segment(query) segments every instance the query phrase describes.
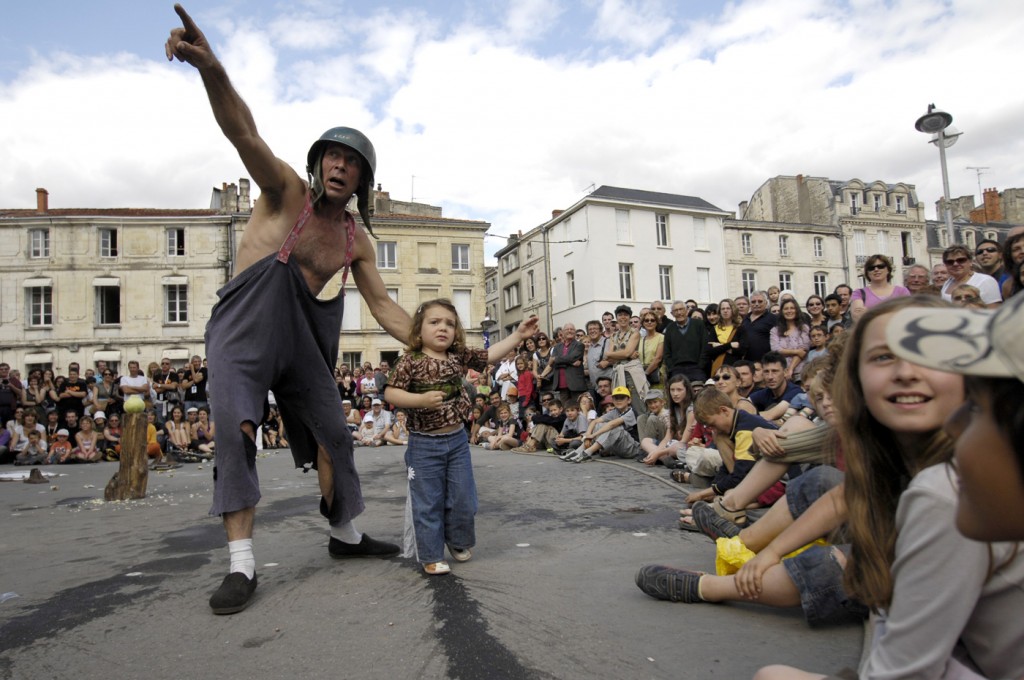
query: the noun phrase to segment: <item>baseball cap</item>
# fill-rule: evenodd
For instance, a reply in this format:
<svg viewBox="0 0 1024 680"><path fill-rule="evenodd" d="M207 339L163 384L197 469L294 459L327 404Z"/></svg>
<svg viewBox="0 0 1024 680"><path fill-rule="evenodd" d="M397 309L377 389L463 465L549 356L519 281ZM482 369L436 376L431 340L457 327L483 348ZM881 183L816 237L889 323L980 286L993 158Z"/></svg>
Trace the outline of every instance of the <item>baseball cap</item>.
<svg viewBox="0 0 1024 680"><path fill-rule="evenodd" d="M1024 382L1024 342L1019 338L1024 330L1024 293L1008 298L998 309L985 309L952 307L936 308L915 307L902 310L893 316L886 330L887 340L891 350L901 358L919 365L944 371L966 375L999 378L1014 378Z"/></svg>
<svg viewBox="0 0 1024 680"><path fill-rule="evenodd" d="M373 418L372 414L367 413L363 418L363 422L373 422Z"/></svg>
<svg viewBox="0 0 1024 680"><path fill-rule="evenodd" d="M706 386L715 386L716 384L715 380L712 378L708 378L703 384Z"/></svg>
<svg viewBox="0 0 1024 680"><path fill-rule="evenodd" d="M57 436L69 436L69 432L66 428L61 428L56 431Z"/></svg>
<svg viewBox="0 0 1024 680"><path fill-rule="evenodd" d="M660 399L664 400L664 395L662 391L658 389L650 389L644 397L645 401L650 401L656 399Z"/></svg>
<svg viewBox="0 0 1024 680"><path fill-rule="evenodd" d="M199 409L196 407L191 407L187 409L186 413L198 413Z"/></svg>
<svg viewBox="0 0 1024 680"><path fill-rule="evenodd" d="M378 398L374 398L371 402L371 406L382 405L382 401Z"/></svg>
<svg viewBox="0 0 1024 680"><path fill-rule="evenodd" d="M97 411L93 416L94 421L95 420L102 419L106 420L106 416L104 412L102 411Z"/></svg>
<svg viewBox="0 0 1024 680"><path fill-rule="evenodd" d="M621 396L631 397L629 389L623 386L618 387L614 388L611 394L612 397Z"/></svg>

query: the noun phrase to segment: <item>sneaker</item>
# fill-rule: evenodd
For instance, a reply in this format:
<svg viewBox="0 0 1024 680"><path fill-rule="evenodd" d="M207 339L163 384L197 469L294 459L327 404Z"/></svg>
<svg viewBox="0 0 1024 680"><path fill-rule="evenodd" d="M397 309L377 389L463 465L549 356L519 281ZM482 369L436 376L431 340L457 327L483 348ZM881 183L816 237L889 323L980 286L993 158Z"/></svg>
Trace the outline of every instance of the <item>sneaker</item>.
<svg viewBox="0 0 1024 680"><path fill-rule="evenodd" d="M713 540L720 538L731 538L737 536L740 532L740 527L717 514L711 505L700 500L692 506L692 519L695 526L703 533Z"/></svg>
<svg viewBox="0 0 1024 680"><path fill-rule="evenodd" d="M557 455L560 460L567 461L573 457L580 449L568 449Z"/></svg>
<svg viewBox="0 0 1024 680"><path fill-rule="evenodd" d="M576 463L581 463L590 461L593 456L583 448L576 457L575 455L571 461L571 462Z"/></svg>
<svg viewBox="0 0 1024 680"><path fill-rule="evenodd" d="M331 536L328 547L330 556L337 559L367 557L391 557L397 555L400 551L399 546L370 538L365 532L359 544L348 544Z"/></svg>
<svg viewBox="0 0 1024 680"><path fill-rule="evenodd" d="M676 602L695 603L703 602L699 595L699 584L702 574L660 565L649 565L641 568L636 574L635 581L638 587L646 594L657 599Z"/></svg>
<svg viewBox="0 0 1024 680"><path fill-rule="evenodd" d="M458 562L466 562L470 560L472 556L471 550L468 548L459 549L449 545L448 548L451 555Z"/></svg>
<svg viewBox="0 0 1024 680"><path fill-rule="evenodd" d="M250 579L240 572L232 572L227 575L220 586L211 597L209 603L214 614L222 615L237 613L246 608L257 586L257 578L256 574Z"/></svg>
<svg viewBox="0 0 1024 680"><path fill-rule="evenodd" d="M451 569L447 562L443 561L438 561L440 562L428 563L423 564L423 571L429 575L444 575L450 573Z"/></svg>

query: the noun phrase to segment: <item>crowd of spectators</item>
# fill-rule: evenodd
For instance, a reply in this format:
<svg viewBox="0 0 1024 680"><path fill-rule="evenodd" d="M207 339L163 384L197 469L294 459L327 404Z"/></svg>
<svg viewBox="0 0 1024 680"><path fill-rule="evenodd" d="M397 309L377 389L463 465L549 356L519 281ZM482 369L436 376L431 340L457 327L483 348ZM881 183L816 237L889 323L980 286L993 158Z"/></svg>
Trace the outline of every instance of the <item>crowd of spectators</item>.
<svg viewBox="0 0 1024 680"><path fill-rule="evenodd" d="M142 399L147 417L147 453L158 466L177 465L179 460L199 460L212 458L215 448L215 428L208 405L207 370L201 357L194 355L187 365L177 368L167 359L149 364L144 374L138 361L129 361L125 375L120 375L104 360L82 371L80 364L71 362L65 375L38 369L31 370L25 378L6 363L0 363L0 421L6 424L0 435L0 463L27 465L86 463L119 460L121 449L122 426L126 400L135 395Z"/></svg>

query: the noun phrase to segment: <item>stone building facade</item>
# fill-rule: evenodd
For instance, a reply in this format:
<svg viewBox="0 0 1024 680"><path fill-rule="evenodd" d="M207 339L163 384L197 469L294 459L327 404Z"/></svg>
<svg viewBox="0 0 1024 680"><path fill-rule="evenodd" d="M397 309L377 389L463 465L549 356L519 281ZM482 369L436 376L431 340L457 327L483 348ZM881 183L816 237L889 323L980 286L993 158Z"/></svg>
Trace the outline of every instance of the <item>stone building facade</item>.
<svg viewBox="0 0 1024 680"><path fill-rule="evenodd" d="M881 252L894 260L896 279L901 281L903 270L928 256L924 206L917 199L915 187L904 183L865 182L858 179L843 181L798 175L773 177L758 188L749 201L741 203L738 218L725 223L727 268L730 293L734 295L775 285L794 290L801 301L813 293L831 292L838 283L848 283L856 287L863 285L863 264L870 255Z"/></svg>
<svg viewBox="0 0 1024 680"><path fill-rule="evenodd" d="M204 331L218 291L233 275L234 251L251 213L248 179L214 189L210 210L147 209L49 209L47 191L37 190L37 209L0 209L0 238L6 247L0 255L0 358L22 371L41 366L65 374L69 363L78 362L84 370L102 359L124 373L128 360L138 360L143 366L166 357L180 367L194 354L204 356ZM437 207L392 201L386 192L376 192L374 224L380 272L392 298L411 313L423 300L441 296L453 298L473 343L482 343L479 325L484 316L483 237L488 223L444 218ZM360 298L350 276L346 293L346 311L339 349L347 359L374 362L397 356L404 345L382 331ZM340 274L321 293L326 298L338 294L342 283Z"/></svg>

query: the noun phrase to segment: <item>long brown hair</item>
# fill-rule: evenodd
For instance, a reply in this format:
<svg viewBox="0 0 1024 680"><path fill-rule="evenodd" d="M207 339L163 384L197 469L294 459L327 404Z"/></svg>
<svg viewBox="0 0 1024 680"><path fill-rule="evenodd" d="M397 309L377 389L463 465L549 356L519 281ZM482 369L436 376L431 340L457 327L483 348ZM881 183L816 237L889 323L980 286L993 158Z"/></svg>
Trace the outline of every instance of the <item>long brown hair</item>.
<svg viewBox="0 0 1024 680"><path fill-rule="evenodd" d="M687 410L694 400L693 390L692 385L685 375L681 374L676 374L669 379L666 385L667 401L669 409L670 430L674 438L681 437L686 428L687 422ZM683 403L677 405L672 399L670 391L671 385L682 382L685 388L686 397Z"/></svg>
<svg viewBox="0 0 1024 680"><path fill-rule="evenodd" d="M895 519L899 498L917 472L936 464L953 460L953 443L940 427L910 451L902 446L892 430L878 422L867 408L859 373L860 355L867 327L878 318L911 306L948 307L948 303L932 296L915 296L890 299L868 310L852 330L838 368L832 390L832 395L837 415L837 427L846 463L845 497L852 548L850 561L845 569L844 584L850 594L876 611L890 605L893 588L891 568L895 555L896 532Z"/></svg>
<svg viewBox="0 0 1024 680"><path fill-rule="evenodd" d="M422 351L423 343L421 333L426 312L432 307L439 306L451 312L454 316L456 324L454 341L449 349L457 351L466 346L466 339L465 330L459 317L458 312L453 303L448 298L440 298L423 302L417 309L413 316L408 341L409 351Z"/></svg>

